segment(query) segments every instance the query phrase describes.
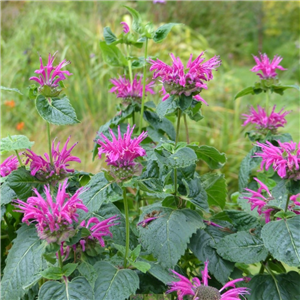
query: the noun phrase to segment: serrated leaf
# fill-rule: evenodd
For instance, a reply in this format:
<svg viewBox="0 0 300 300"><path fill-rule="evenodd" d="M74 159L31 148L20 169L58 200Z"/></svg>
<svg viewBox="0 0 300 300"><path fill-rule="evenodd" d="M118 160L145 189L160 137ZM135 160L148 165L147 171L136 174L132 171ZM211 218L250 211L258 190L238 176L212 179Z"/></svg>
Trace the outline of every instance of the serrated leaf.
<svg viewBox="0 0 300 300"><path fill-rule="evenodd" d="M142 33L142 21L139 12L132 8L127 6L124 6L130 13L132 16L133 20L132 24L132 28L134 31L138 33Z"/></svg>
<svg viewBox="0 0 300 300"><path fill-rule="evenodd" d="M61 283L56 281L49 281L43 284L39 292L38 299L41 300L80 300L84 299L89 300L93 300L94 298L92 288L84 277L77 277L66 284L65 282Z"/></svg>
<svg viewBox="0 0 300 300"><path fill-rule="evenodd" d="M227 191L227 186L226 181L223 174L218 174L212 173L214 174L206 174L203 176L201 176L201 180L202 184L203 187L206 192L208 198L207 199L209 205L219 206L223 209L225 205L226 201Z"/></svg>
<svg viewBox="0 0 300 300"><path fill-rule="evenodd" d="M244 231L249 230L253 228L256 228L261 227L259 222L257 218L249 214L249 213L238 210L226 210L224 211L226 214L231 220L233 225L237 230Z"/></svg>
<svg viewBox="0 0 300 300"><path fill-rule="evenodd" d="M109 65L115 67L122 67L127 66L127 61L125 57L121 51L116 46L111 44L109 45L105 44L107 43L103 41L100 41L100 47L103 58L104 61Z"/></svg>
<svg viewBox="0 0 300 300"><path fill-rule="evenodd" d="M258 237L254 234L252 234L246 231L242 231L227 236L222 239L217 246L217 250L218 254L222 256L223 258L233 262L244 263L249 264L258 262L266 259L268 252L264 245L263 241Z"/></svg>
<svg viewBox="0 0 300 300"><path fill-rule="evenodd" d="M100 261L95 264L94 267L98 275L98 277L95 283L95 287L94 292L95 296L95 300L124 300L130 296L134 294L139 286L139 279L137 275L133 270L127 269L119 269L115 267L108 262Z"/></svg>
<svg viewBox="0 0 300 300"><path fill-rule="evenodd" d="M141 238L141 245L156 257L163 267L172 268L184 253L190 238L192 234L196 232L196 230L204 226L200 215L189 209L174 210L169 208L159 207L160 214L159 217L150 223L144 228L140 226L138 227ZM146 208L140 218L142 222L144 215L153 210L152 206Z"/></svg>
<svg viewBox="0 0 300 300"><path fill-rule="evenodd" d="M43 249L41 246L41 242L36 232L36 228L33 226L22 225L22 227L18 229L16 238L13 242L13 246L9 251L6 262L6 266L4 272L1 283L1 292L2 300L8 300L22 298L25 292L22 287L28 283L32 278L33 276L41 271L44 266L42 257Z"/></svg>
<svg viewBox="0 0 300 300"><path fill-rule="evenodd" d="M131 261L130 264L137 269L144 273L146 273L151 267L151 265L149 263L141 261L134 261L136 262Z"/></svg>
<svg viewBox="0 0 300 300"><path fill-rule="evenodd" d="M4 182L1 186L1 206L4 205L9 204L13 199L17 199L17 195L15 193L9 186L7 182Z"/></svg>
<svg viewBox="0 0 300 300"><path fill-rule="evenodd" d="M234 268L234 263L226 260L219 256L216 250L216 245L218 240L227 235L228 233L222 231L218 228L210 226L208 231L201 229L198 230L192 237L189 244L189 248L195 255L199 260L204 261L209 260L208 269L209 273L213 274L216 279L223 284L227 281L229 276Z"/></svg>
<svg viewBox="0 0 300 300"><path fill-rule="evenodd" d="M58 280L62 278L63 274L63 273L60 267L50 267L39 273L44 277L44 278L54 280Z"/></svg>
<svg viewBox="0 0 300 300"><path fill-rule="evenodd" d="M271 221L264 226L262 230L261 235L266 247L270 252L274 258L283 262L291 266L300 266L300 241L299 237L300 227L300 216L298 215L294 217L286 220Z"/></svg>
<svg viewBox="0 0 300 300"><path fill-rule="evenodd" d="M63 273L66 277L68 277L74 272L78 265L77 263L69 263L65 265L64 265L62 269Z"/></svg>
<svg viewBox="0 0 300 300"><path fill-rule="evenodd" d="M157 110L156 108L157 115L161 118L165 116L173 113L177 110L178 106L178 104L176 100L175 101L175 96L170 96L169 98L164 101L161 101L157 106Z"/></svg>
<svg viewBox="0 0 300 300"><path fill-rule="evenodd" d="M23 135L12 135L14 136L9 136L1 139L0 144L0 151L1 153L9 151L17 151L23 149L30 149L34 142L30 142L28 138L29 137L27 137Z"/></svg>
<svg viewBox="0 0 300 300"><path fill-rule="evenodd" d="M2 86L0 86L0 89L6 91L11 92L15 92L21 94L19 95L23 95L21 91L19 89L15 88L10 88Z"/></svg>
<svg viewBox="0 0 300 300"><path fill-rule="evenodd" d="M44 183L38 180L30 174L30 171L26 171L25 167L20 167L9 175L6 182L7 182L8 186L14 191L17 196L17 198L21 200L25 200L32 195L32 188L36 188Z"/></svg>
<svg viewBox="0 0 300 300"><path fill-rule="evenodd" d="M117 38L113 33L110 28L111 27L105 27L104 30L103 34L104 36L105 42L109 45L117 41Z"/></svg>
<svg viewBox="0 0 300 300"><path fill-rule="evenodd" d="M234 100L236 100L236 99L244 96L250 94L254 95L255 94L254 89L251 85L250 87L248 87L242 90L235 95Z"/></svg>
<svg viewBox="0 0 300 300"><path fill-rule="evenodd" d="M285 182L284 180L279 181L277 184L272 190L272 192L271 192L274 199L269 201L268 203L268 207L269 206L277 208L284 210L286 205L286 202L288 198L288 193Z"/></svg>
<svg viewBox="0 0 300 300"><path fill-rule="evenodd" d="M182 25L179 23L169 23L161 26L155 31L154 36L153 38L154 42L159 43L163 41L167 36L173 27L177 25Z"/></svg>
<svg viewBox="0 0 300 300"><path fill-rule="evenodd" d="M98 275L95 270L93 266L88 263L89 262L82 261L78 267L78 270L81 275L85 277L93 289L94 289L95 283L97 279Z"/></svg>
<svg viewBox="0 0 300 300"><path fill-rule="evenodd" d="M223 167L226 162L226 156L224 153L220 153L216 148L209 146L204 145L199 147L194 145L189 145L190 148L194 150L197 155L198 159L200 159L206 162L211 169L218 169L222 167Z"/></svg>
<svg viewBox="0 0 300 300"><path fill-rule="evenodd" d="M300 280L300 276L298 272L293 271L286 274L275 275L274 277L266 274L254 276L249 282L250 294L247 298L249 300L256 300L260 299L267 300L299 300L300 290L299 284Z"/></svg>
<svg viewBox="0 0 300 300"><path fill-rule="evenodd" d="M36 107L38 112L43 119L48 122L52 124L59 125L68 125L75 124L79 123L74 109L70 103L69 99L65 96L62 98L52 97L50 101L42 95L39 95L36 99Z"/></svg>

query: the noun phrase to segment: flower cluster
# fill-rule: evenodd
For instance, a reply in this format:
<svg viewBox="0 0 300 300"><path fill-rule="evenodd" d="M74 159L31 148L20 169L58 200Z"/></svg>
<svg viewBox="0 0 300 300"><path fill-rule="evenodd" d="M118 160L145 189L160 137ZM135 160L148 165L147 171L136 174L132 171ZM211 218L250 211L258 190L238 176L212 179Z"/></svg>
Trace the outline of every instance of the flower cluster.
<svg viewBox="0 0 300 300"><path fill-rule="evenodd" d="M14 202L18 212L24 213L22 221L28 224L33 223L37 223L36 226L40 239L44 239L49 243L56 243L60 245L62 242L67 240L75 234L73 222L78 222L78 217L77 210L80 209L86 212L89 212L87 208L79 197L81 192L83 191L83 188L78 189L74 195L70 196L66 193L67 183L67 178L63 184L59 184L58 191L54 200L51 195L49 186L45 186L44 190L46 199L44 199L35 188L34 191L36 195L28 198L27 203L20 200L19 199Z"/></svg>
<svg viewBox="0 0 300 300"><path fill-rule="evenodd" d="M250 109L250 114L242 114L245 120L244 124L243 122L243 127L250 123L255 124L257 129L260 131L270 130L273 134L275 134L277 130L277 128L282 127L287 123L285 116L291 112L292 111L286 111L284 112L282 108L278 113L275 112L276 106L275 104L269 116L267 114L264 108L263 108L258 105L257 108L257 112L252 106Z"/></svg>
<svg viewBox="0 0 300 300"><path fill-rule="evenodd" d="M257 73L257 74L261 79L265 79L276 78L278 74L274 71L277 69L282 70L287 70L280 65L279 64L282 60L283 59L279 56L275 55L271 63L270 60L266 54L259 53L260 57L260 59L256 56L253 55L254 61L255 59L256 65L250 70L253 72L257 72L261 71L262 73L263 74Z"/></svg>
<svg viewBox="0 0 300 300"><path fill-rule="evenodd" d="M51 159L47 153L44 153L45 159L41 156L39 156L32 151L27 149L28 153L24 154L28 157L26 164L30 164L31 175L36 177L40 180L44 181L49 180L54 184L59 180L63 179L70 173L74 172L74 169L70 169L68 163L72 161L75 162L82 162L79 158L75 156L71 156L71 152L73 148L78 144L76 142L68 151L67 147L70 137L69 137L66 142L62 150L59 150L60 142L58 142L56 147L53 139L51 152L53 163L51 163Z"/></svg>
<svg viewBox="0 0 300 300"><path fill-rule="evenodd" d="M179 281L175 281L169 284L171 288L166 292L169 293L177 291L178 300L183 300L184 295L190 295L194 296L193 299L198 300L205 299L210 300L221 299L225 300L227 299L236 300L234 299L240 300L239 296L250 294L248 288L242 287L236 288L235 285L236 282L244 281L244 278L235 279L227 283L219 290L215 288L208 285L208 278L210 278L208 274L208 261L206 261L204 270L202 272L202 285L200 280L196 277L193 278L192 281L172 270L172 271L179 279ZM221 294L221 292L228 287L234 288Z"/></svg>
<svg viewBox="0 0 300 300"><path fill-rule="evenodd" d="M52 57L49 53L48 62L44 67L42 59L40 56L40 69L36 70L35 73L39 74L39 78L35 76L28 79L35 81L40 84L39 91L42 94L47 97L51 97L58 96L61 91L58 87L58 83L63 80L67 79L66 75L67 76L73 75L69 71L65 70L60 70L64 67L71 63L68 61L64 60L57 65L58 66L53 66L57 53L56 51Z"/></svg>
<svg viewBox="0 0 300 300"><path fill-rule="evenodd" d="M268 141L266 141L266 144L264 144L257 142L257 146L261 147L262 151L255 153L255 157L262 157L261 168L262 171L264 166L267 171L271 166L276 171L281 178L287 179L300 180L300 172L299 168L300 160L300 141L298 145L294 142L283 142L278 141L279 147L275 146Z"/></svg>
<svg viewBox="0 0 300 300"><path fill-rule="evenodd" d="M204 99L199 94L202 90L207 88L205 81L209 81L213 79L212 71L219 67L221 63L219 56L215 56L205 62L202 62L206 59L203 57L204 53L203 51L193 62L192 57L192 53L191 55L186 67L185 67L180 59L175 57L172 53L170 55L173 62L172 66L170 66L158 59L155 61L150 59L151 66L150 71L154 71L153 78L161 77L163 85L162 90L164 96L162 100L163 102L171 95L179 95L183 94L187 96L192 95L196 101L200 101L208 105Z"/></svg>
<svg viewBox="0 0 300 300"><path fill-rule="evenodd" d="M137 80L136 75L131 84L130 80L120 76L119 79L111 79L111 83L112 82L114 86L111 88L109 92L117 94L117 98L121 98L126 103L131 103L132 101L139 102L141 101L143 92L143 88L142 79ZM148 93L155 94L154 90L152 88L154 84L154 81L151 82L145 86L145 93Z"/></svg>
<svg viewBox="0 0 300 300"><path fill-rule="evenodd" d="M17 169L19 164L17 156L12 156L14 155L10 156L3 161L0 166L0 173L1 177L5 177L7 176L13 171Z"/></svg>
<svg viewBox="0 0 300 300"><path fill-rule="evenodd" d="M142 132L138 137L131 139L132 134L135 126L134 125L131 129L128 123L127 131L122 138L122 136L119 125L118 128L118 137L116 137L111 129L109 130L113 141L110 141L102 132L101 139L96 141L101 147L98 148L98 154L100 159L103 153L106 155L106 160L107 164L111 166L111 174L118 180L125 180L131 177L135 174L141 171L141 165L134 160L138 157L146 155L146 151L139 145L147 136L147 132Z"/></svg>

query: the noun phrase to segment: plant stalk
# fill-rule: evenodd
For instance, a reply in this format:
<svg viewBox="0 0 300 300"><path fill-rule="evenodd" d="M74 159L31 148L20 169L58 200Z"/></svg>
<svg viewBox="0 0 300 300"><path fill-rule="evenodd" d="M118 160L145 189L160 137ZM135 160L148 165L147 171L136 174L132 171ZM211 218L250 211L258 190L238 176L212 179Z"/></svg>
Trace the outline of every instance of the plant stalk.
<svg viewBox="0 0 300 300"><path fill-rule="evenodd" d="M124 268L128 267L127 266L127 261L129 249L130 231L129 222L129 218L128 203L126 193L126 189L127 188L123 187L123 195L124 205L125 215L126 233L126 240L125 251L124 264Z"/></svg>
<svg viewBox="0 0 300 300"><path fill-rule="evenodd" d="M175 148L177 144L178 143L179 133L180 125L181 111L182 110L178 109L177 122L176 135L175 144Z"/></svg>
<svg viewBox="0 0 300 300"><path fill-rule="evenodd" d="M277 280L270 268L269 268L267 264L265 267L267 271L271 276L274 281L279 297L280 300L282 300L281 294L280 290L278 286Z"/></svg>
<svg viewBox="0 0 300 300"><path fill-rule="evenodd" d="M58 257L59 267L62 269L63 268L63 264L62 260L61 251L60 250L56 253L58 253Z"/></svg>
<svg viewBox="0 0 300 300"><path fill-rule="evenodd" d="M188 145L189 143L189 134L187 121L186 114L183 114L185 127L186 135L186 139Z"/></svg>
<svg viewBox="0 0 300 300"><path fill-rule="evenodd" d="M269 103L270 97L269 90L267 90L266 95L266 113L268 117L269 107Z"/></svg>
<svg viewBox="0 0 300 300"><path fill-rule="evenodd" d="M51 123L47 122L47 126L48 140L49 151L50 163L53 164L53 161L51 147L51 141L50 128L50 124Z"/></svg>
<svg viewBox="0 0 300 300"><path fill-rule="evenodd" d="M127 59L129 72L130 82L132 86L133 81L132 70L131 61L130 59ZM127 57L129 58L129 46L127 43L126 47L127 53Z"/></svg>
<svg viewBox="0 0 300 300"><path fill-rule="evenodd" d="M18 159L20 165L23 166L23 164L20 157L18 152L17 151L16 149L15 151L16 155Z"/></svg>
<svg viewBox="0 0 300 300"><path fill-rule="evenodd" d="M143 68L143 92L142 96L141 111L139 126L139 134L141 133L142 129L142 124L144 109L145 95L146 77L146 64L147 54L148 42L148 38L146 38L145 49L144 57L145 61L145 64Z"/></svg>

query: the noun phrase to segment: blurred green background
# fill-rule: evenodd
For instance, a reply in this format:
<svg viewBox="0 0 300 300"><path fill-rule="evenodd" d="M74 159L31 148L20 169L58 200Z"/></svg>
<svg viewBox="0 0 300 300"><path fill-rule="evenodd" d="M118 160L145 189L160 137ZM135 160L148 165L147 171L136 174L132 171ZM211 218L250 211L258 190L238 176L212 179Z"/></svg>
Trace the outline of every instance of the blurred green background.
<svg viewBox="0 0 300 300"><path fill-rule="evenodd" d="M222 171L226 177L230 193L236 191L239 164L251 147L251 142L244 137L246 131L253 129L250 125L244 129L240 115L247 112L249 105L264 104L265 95L247 96L234 101L234 95L240 90L253 84L259 77L249 70L255 65L252 54L258 55L258 51L266 52L270 58L277 54L284 58L281 65L289 70L283 72L279 71L279 78L285 84L299 84L300 77L299 68L299 2L277 2L269 1L259 2L169 1L165 4L155 4L151 1L51 2L1 2L1 60L1 86L17 88L25 92L25 96L2 91L1 96L1 135L25 134L36 143L32 149L37 153L42 154L47 151L46 126L35 110L33 102L26 95L26 87L32 83L28 79L39 66L39 54L43 57L45 63L49 52L59 51L57 63L65 58L73 63L66 68L74 75L65 80L66 92L82 123L74 126L51 126L52 136L64 142L70 134L72 143L79 142L72 152L83 160L79 169L95 173L101 170L101 160L92 161L93 139L99 127L116 113L115 106L118 102L113 94L108 93L109 79L122 74L122 70L108 66L103 62L99 47L99 40L103 38L103 27L108 26L117 34L122 33L121 21L129 21L130 17L123 5L133 7L141 13L143 20L152 22L157 26L169 22L178 22L186 26L176 26L162 44L149 43L149 55L158 57L167 63L172 62L168 55L172 52L186 62L191 52L196 57L201 51L206 50L206 58L219 54L223 62L213 81L209 82L207 91L203 91L202 96L210 105L202 108L204 119L197 123L189 122L192 141L213 146L226 153L228 161ZM299 141L300 128L299 121L299 95L296 90L287 90L283 97L276 94L271 95L271 104L277 104L278 111L283 107L294 112L287 116L288 125L279 132L291 132L295 141ZM147 98L157 103L162 100L158 94ZM200 172L207 170L205 165L199 165ZM136 49L136 56L142 56L142 50ZM184 140L184 131L182 127L181 139Z"/></svg>

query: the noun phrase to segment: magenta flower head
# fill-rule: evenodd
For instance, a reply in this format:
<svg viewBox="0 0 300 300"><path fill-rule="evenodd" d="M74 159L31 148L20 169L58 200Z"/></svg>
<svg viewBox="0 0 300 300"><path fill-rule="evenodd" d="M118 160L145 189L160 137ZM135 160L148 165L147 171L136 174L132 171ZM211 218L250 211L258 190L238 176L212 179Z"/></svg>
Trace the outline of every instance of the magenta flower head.
<svg viewBox="0 0 300 300"><path fill-rule="evenodd" d="M294 142L282 142L278 141L279 147L275 146L268 141L266 141L266 144L264 144L257 142L257 146L261 148L262 152L255 153L255 157L262 157L261 168L262 171L264 167L267 171L271 166L281 178L286 179L300 180L300 171L299 167L300 163L300 141L298 145Z"/></svg>
<svg viewBox="0 0 300 300"><path fill-rule="evenodd" d="M160 77L163 84L162 91L164 96L162 100L163 102L171 95L179 95L183 94L187 96L192 95L196 101L200 101L207 105L208 105L205 100L201 98L199 94L203 89L207 89L207 86L205 82L212 80L213 78L212 70L216 70L220 66L221 62L219 56L215 56L204 63L205 58L201 56L205 53L203 52L192 62L192 53L186 67L183 64L180 59L175 57L172 53L170 55L173 62L172 66L170 66L158 59L155 61L150 59L151 66L149 71L154 71L153 78Z"/></svg>
<svg viewBox="0 0 300 300"><path fill-rule="evenodd" d="M166 0L153 0L153 4L162 3L160 4L165 4L166 2Z"/></svg>
<svg viewBox="0 0 300 300"><path fill-rule="evenodd" d="M130 80L120 76L119 79L111 79L111 83L112 82L114 86L111 88L109 92L117 94L117 98L121 98L125 104L129 104L132 102L136 102L141 103L141 102L143 91L142 77L138 81L136 75L131 85ZM151 88L153 87L155 82L153 81L151 82L145 86L145 93L155 94L154 90Z"/></svg>
<svg viewBox="0 0 300 300"><path fill-rule="evenodd" d="M72 197L66 192L67 184L67 178L63 184L59 184L58 190L55 199L51 196L49 185L44 187L45 199L40 195L38 191L34 189L36 196L30 197L28 198L27 203L20 200L14 201L17 212L25 213L22 220L25 224L36 223L37 232L40 238L45 240L49 243L55 243L60 244L75 235L75 231L73 222L78 222L78 217L77 210L80 209L88 213L87 207L82 202L79 197L83 190L83 188L78 189Z"/></svg>
<svg viewBox="0 0 300 300"><path fill-rule="evenodd" d="M119 24L122 24L123 28L123 31L126 35L130 30L130 29L127 23L126 22L122 22Z"/></svg>
<svg viewBox="0 0 300 300"><path fill-rule="evenodd" d="M170 293L174 291L177 291L178 300L183 300L183 296L189 295L193 296L193 300L203 300L201 299L210 300L239 300L242 295L250 294L248 288L242 287L236 288L235 285L236 282L244 281L244 278L235 279L227 283L219 290L215 288L208 285L208 278L210 278L208 274L208 261L206 261L204 270L202 272L202 282L196 277L193 278L192 281L172 270L172 271L179 279L179 281L175 281L169 284L171 288L165 293ZM229 287L233 288L221 294L222 291Z"/></svg>
<svg viewBox="0 0 300 300"><path fill-rule="evenodd" d="M275 112L276 106L275 104L269 116L267 114L264 108L263 108L258 105L257 108L257 112L252 105L250 108L250 112L247 116L247 114L242 114L242 115L245 120L244 124L243 122L243 127L250 123L255 125L257 129L263 133L267 133L266 131L270 130L274 135L277 131L277 128L282 127L287 123L285 116L291 112L292 111L285 111L281 110L277 113Z"/></svg>
<svg viewBox="0 0 300 300"><path fill-rule="evenodd" d="M44 66L40 55L40 69L36 70L35 73L39 74L39 77L30 77L29 80L33 80L40 84L38 91L46 97L53 97L58 96L61 91L59 87L59 82L66 79L66 75L67 76L73 75L69 71L65 70L60 70L64 67L71 63L68 61L64 60L57 65L58 66L53 66L54 61L58 52L55 52L53 56L49 54L47 66Z"/></svg>
<svg viewBox="0 0 300 300"><path fill-rule="evenodd" d="M17 156L12 156L14 155L10 156L3 161L0 166L0 173L1 177L5 177L7 176L13 171L17 169L19 164Z"/></svg>
<svg viewBox="0 0 300 300"><path fill-rule="evenodd" d="M100 159L103 153L106 155L106 160L107 164L111 166L111 174L118 180L122 181L132 177L132 176L141 172L141 165L134 160L138 157L145 156L147 152L139 145L147 136L147 132L142 132L138 137L131 139L135 124L131 129L128 123L127 131L122 138L120 127L118 125L118 137L116 137L111 129L109 130L113 141L111 141L106 137L102 134L100 139L96 141L101 147L98 148L98 154Z"/></svg>
<svg viewBox="0 0 300 300"><path fill-rule="evenodd" d="M45 159L41 156L39 156L32 151L27 149L28 153L25 154L28 158L25 164L30 164L30 170L32 176L36 176L39 180L46 181L51 181L52 184L55 185L57 181L64 179L70 173L74 172L74 169L69 169L69 162L82 162L79 158L75 156L71 156L71 152L73 148L78 144L76 142L68 151L67 147L70 137L69 137L61 151L59 149L60 143L59 141L55 147L55 139L53 140L52 145L51 153L52 155L53 163L51 163L51 159L47 153L44 153Z"/></svg>
<svg viewBox="0 0 300 300"><path fill-rule="evenodd" d="M277 69L282 70L288 70L279 65L279 64L282 60L283 59L279 56L275 55L272 61L273 62L271 62L266 54L259 53L260 57L260 59L256 56L253 55L254 61L255 59L256 65L250 70L253 72L257 72L261 71L262 73L263 74L257 73L257 74L261 79L265 79L276 78L278 74L274 71Z"/></svg>

